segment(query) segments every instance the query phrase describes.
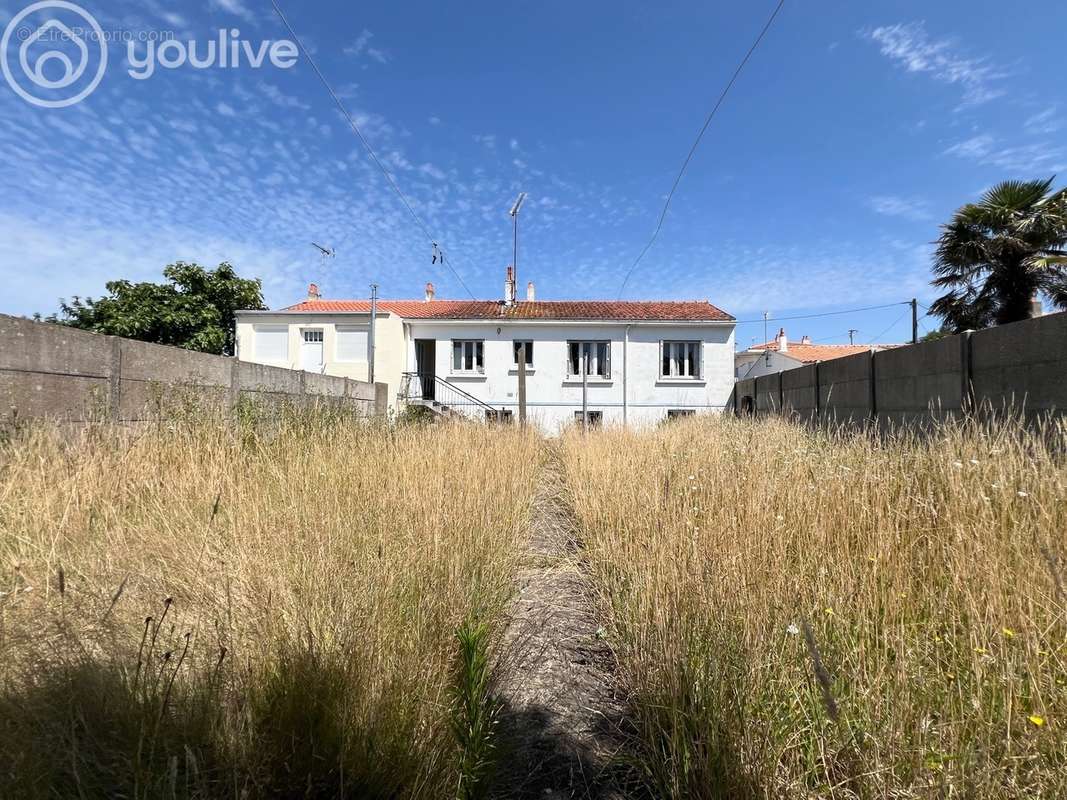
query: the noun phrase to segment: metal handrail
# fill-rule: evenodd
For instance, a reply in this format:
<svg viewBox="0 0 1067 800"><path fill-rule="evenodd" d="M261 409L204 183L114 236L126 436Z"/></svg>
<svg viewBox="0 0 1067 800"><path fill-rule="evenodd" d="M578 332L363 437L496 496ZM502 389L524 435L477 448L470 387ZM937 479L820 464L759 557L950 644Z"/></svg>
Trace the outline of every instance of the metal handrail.
<svg viewBox="0 0 1067 800"><path fill-rule="evenodd" d="M476 397L448 381L433 373L406 372L402 374L401 395L406 401L417 400L429 400L441 406L451 407L458 406L475 406L488 411L499 412L503 410L495 407ZM434 386L433 398L426 397L428 381ZM459 397L457 401L452 396ZM444 391L439 393L438 388Z"/></svg>

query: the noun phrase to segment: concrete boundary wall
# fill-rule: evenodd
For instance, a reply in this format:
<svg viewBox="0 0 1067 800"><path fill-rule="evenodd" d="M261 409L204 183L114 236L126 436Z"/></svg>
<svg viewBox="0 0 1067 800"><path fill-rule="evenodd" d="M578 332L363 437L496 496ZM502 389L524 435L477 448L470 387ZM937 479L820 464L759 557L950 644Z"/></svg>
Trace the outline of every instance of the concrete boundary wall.
<svg viewBox="0 0 1067 800"><path fill-rule="evenodd" d="M228 409L244 398L265 407L325 405L348 408L368 417L387 413L387 385L241 362L231 358L82 331L60 325L41 323L0 314L0 424L30 418L48 418L72 422L96 419L131 422L153 419L168 408L190 403L200 407Z"/></svg>
<svg viewBox="0 0 1067 800"><path fill-rule="evenodd" d="M1067 414L1067 313L1061 313L879 352L862 353L737 382L728 407L736 413L775 414L833 422L875 421L886 426L945 419L973 409L996 411L1021 410L1030 418L1051 413Z"/></svg>

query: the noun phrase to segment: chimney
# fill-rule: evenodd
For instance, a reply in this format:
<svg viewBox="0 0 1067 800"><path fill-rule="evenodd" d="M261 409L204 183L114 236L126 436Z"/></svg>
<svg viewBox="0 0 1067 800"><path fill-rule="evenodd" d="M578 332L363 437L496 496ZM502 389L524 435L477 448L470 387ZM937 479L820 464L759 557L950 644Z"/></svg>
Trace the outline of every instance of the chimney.
<svg viewBox="0 0 1067 800"><path fill-rule="evenodd" d="M435 290L434 286L431 281L426 283L425 290L425 302L430 302L434 300L435 294Z"/></svg>
<svg viewBox="0 0 1067 800"><path fill-rule="evenodd" d="M1030 318L1036 318L1043 315L1043 309L1041 300L1039 294L1035 292L1030 301Z"/></svg>
<svg viewBox="0 0 1067 800"><path fill-rule="evenodd" d="M803 335L799 343L799 344L804 345L810 345L812 342L809 335Z"/></svg>
<svg viewBox="0 0 1067 800"><path fill-rule="evenodd" d="M529 302L534 302L536 297L535 292L535 286L533 282L528 282L526 293L526 300Z"/></svg>
<svg viewBox="0 0 1067 800"><path fill-rule="evenodd" d="M784 328L781 328L776 338L778 345L778 352L783 353L788 352L788 340Z"/></svg>
<svg viewBox="0 0 1067 800"><path fill-rule="evenodd" d="M516 299L516 289L515 268L509 265L506 271L506 275L504 297L504 301L505 305L510 306L514 304Z"/></svg>
<svg viewBox="0 0 1067 800"><path fill-rule="evenodd" d="M321 295L318 286L314 283L310 283L308 287L307 298L309 300L321 300Z"/></svg>

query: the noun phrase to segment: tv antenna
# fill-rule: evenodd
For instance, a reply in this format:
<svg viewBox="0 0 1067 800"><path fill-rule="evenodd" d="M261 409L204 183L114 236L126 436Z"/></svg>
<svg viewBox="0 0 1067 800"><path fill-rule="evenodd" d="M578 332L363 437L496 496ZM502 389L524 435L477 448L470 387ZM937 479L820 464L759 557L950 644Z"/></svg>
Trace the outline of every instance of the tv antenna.
<svg viewBox="0 0 1067 800"><path fill-rule="evenodd" d="M321 258L322 266L325 267L326 260L336 256L336 250L331 248L324 247L312 241L311 244L315 249L319 251Z"/></svg>

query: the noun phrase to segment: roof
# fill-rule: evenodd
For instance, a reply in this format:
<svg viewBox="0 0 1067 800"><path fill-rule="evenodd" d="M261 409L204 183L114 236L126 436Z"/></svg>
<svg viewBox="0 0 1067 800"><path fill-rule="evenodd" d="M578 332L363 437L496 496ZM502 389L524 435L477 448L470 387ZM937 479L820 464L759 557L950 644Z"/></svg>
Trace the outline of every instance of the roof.
<svg viewBox="0 0 1067 800"><path fill-rule="evenodd" d="M519 301L508 307L499 301L409 300L379 300L378 308L403 318L445 320L484 320L494 319L581 321L589 320L650 321L689 321L732 322L734 317L705 301ZM280 310L284 312L305 313L370 312L370 300L306 300Z"/></svg>
<svg viewBox="0 0 1067 800"><path fill-rule="evenodd" d="M899 346L882 344L858 345L833 345L806 344L790 342L787 347L787 351L781 354L805 364L836 359L874 350L881 350ZM765 343L754 345L748 348L747 352L779 351L779 341Z"/></svg>

